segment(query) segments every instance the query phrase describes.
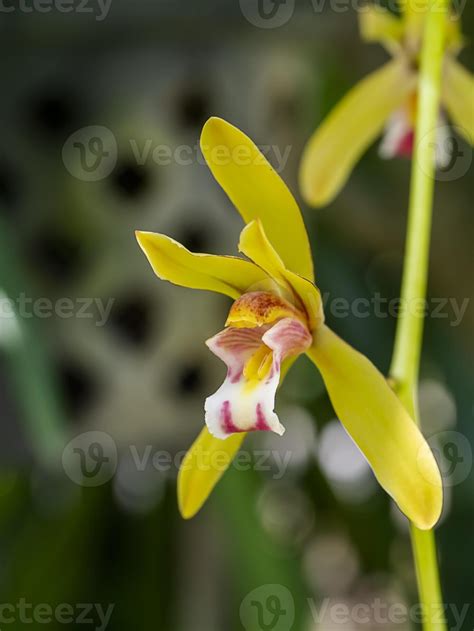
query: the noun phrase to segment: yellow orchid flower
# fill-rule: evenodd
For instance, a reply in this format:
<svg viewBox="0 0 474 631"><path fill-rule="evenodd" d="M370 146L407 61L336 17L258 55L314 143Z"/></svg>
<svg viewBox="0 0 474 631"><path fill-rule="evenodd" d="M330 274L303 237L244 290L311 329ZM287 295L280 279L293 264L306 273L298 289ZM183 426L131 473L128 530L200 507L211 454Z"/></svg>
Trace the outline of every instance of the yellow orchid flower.
<svg viewBox="0 0 474 631"><path fill-rule="evenodd" d="M412 155L418 91L418 64L429 0L400 0L402 15L398 17L378 5L369 4L359 11L361 38L367 42L380 42L394 58L358 83L329 114L307 143L300 166L300 187L305 201L312 206L322 206L328 204L344 186L355 164L362 154L382 132L386 128L379 154L385 158ZM439 117L436 157L439 168L450 164L452 148L444 118L445 110L460 133L472 144L474 140L474 77L455 58L463 45L459 18L450 14L445 45L442 94L442 110Z"/></svg>
<svg viewBox="0 0 474 631"><path fill-rule="evenodd" d="M185 457L178 478L178 500L182 515L188 519L197 513L241 446L246 433L259 430L283 434L284 428L274 410L276 391L284 373L299 355L305 352L320 370L338 417L366 457L381 484L408 517L421 528L428 529L438 521L442 505L442 488L440 474L433 456L421 433L384 378L369 360L349 346L325 325L320 293L314 283L313 264L308 237L299 208L287 187L249 138L232 125L219 118L210 118L204 126L201 137L201 148L211 171L247 223L240 236L239 249L248 259L193 253L166 235L137 231L137 240L159 278L182 286L222 293L233 299L224 330L207 341L208 348L227 365L227 375L222 385L205 403L205 427Z"/></svg>

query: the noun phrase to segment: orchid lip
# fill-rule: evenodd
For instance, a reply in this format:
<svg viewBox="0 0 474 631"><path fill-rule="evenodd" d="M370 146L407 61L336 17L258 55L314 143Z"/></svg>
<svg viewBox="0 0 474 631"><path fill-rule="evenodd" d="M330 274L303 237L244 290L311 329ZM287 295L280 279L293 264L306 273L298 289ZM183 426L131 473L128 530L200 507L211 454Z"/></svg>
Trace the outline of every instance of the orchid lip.
<svg viewBox="0 0 474 631"><path fill-rule="evenodd" d="M228 327L206 342L211 351L227 365L227 376L219 389L205 400L205 420L211 434L217 438L224 439L235 433L255 431L273 431L281 436L285 430L274 410L276 392L280 381L281 367L285 358L300 354L309 348L312 342L312 337L307 328L299 319L286 316L279 319L273 323L259 325L252 327Z"/></svg>

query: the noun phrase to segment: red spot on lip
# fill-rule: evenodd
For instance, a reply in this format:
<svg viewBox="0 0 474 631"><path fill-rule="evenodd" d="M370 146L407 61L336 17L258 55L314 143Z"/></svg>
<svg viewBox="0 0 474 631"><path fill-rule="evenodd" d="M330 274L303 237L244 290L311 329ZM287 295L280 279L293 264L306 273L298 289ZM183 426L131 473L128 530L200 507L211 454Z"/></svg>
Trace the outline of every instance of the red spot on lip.
<svg viewBox="0 0 474 631"><path fill-rule="evenodd" d="M404 135L399 144L397 150L397 155L401 157L406 157L410 158L412 156L414 147L414 132L415 131L411 130Z"/></svg>

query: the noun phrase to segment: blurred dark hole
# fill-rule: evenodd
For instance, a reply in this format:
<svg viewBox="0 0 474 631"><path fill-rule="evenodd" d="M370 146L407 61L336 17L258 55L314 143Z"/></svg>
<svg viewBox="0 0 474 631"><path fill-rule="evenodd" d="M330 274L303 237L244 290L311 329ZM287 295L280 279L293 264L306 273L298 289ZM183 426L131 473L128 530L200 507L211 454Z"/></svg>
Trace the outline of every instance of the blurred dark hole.
<svg viewBox="0 0 474 631"><path fill-rule="evenodd" d="M152 325L152 305L146 297L142 296L131 296L121 300L113 307L110 318L110 325L123 341L134 346L141 346L147 342L151 333Z"/></svg>
<svg viewBox="0 0 474 631"><path fill-rule="evenodd" d="M19 187L17 178L11 167L7 164L3 162L0 162L0 203L2 208L7 207L7 210L18 201L19 191Z"/></svg>
<svg viewBox="0 0 474 631"><path fill-rule="evenodd" d="M194 88L182 93L177 105L178 119L180 125L186 128L200 128L211 115L211 100L209 94L201 88Z"/></svg>
<svg viewBox="0 0 474 631"><path fill-rule="evenodd" d="M21 402L14 387L14 377L12 374L11 359L10 354L6 348L0 348L0 408L2 416L2 440L0 443L0 456L5 470L11 463L16 467L20 461L24 465L31 459L30 446L23 431L23 427L20 420L24 411L21 406Z"/></svg>
<svg viewBox="0 0 474 631"><path fill-rule="evenodd" d="M211 251L210 240L208 237L210 230L203 226L195 226L189 225L184 227L180 232L177 240L192 252L205 253Z"/></svg>
<svg viewBox="0 0 474 631"><path fill-rule="evenodd" d="M271 115L272 123L277 126L284 125L282 126L291 125L296 125L301 117L300 107L295 98L289 94L281 94L274 97L271 109Z"/></svg>
<svg viewBox="0 0 474 631"><path fill-rule="evenodd" d="M87 409L93 403L97 396L98 392L97 384L88 370L78 362L72 358L63 358L59 363L58 367L59 381L63 395L67 413L73 417L77 417Z"/></svg>
<svg viewBox="0 0 474 631"><path fill-rule="evenodd" d="M176 391L178 395L191 395L202 391L204 384L204 373L202 367L197 364L190 364L182 367L178 373L176 381Z"/></svg>
<svg viewBox="0 0 474 631"><path fill-rule="evenodd" d="M83 260L83 253L81 243L67 235L55 233L53 229L45 230L34 237L29 246L28 257L35 267L40 269L44 276L57 282L70 282L78 273L82 266Z"/></svg>
<svg viewBox="0 0 474 631"><path fill-rule="evenodd" d="M151 179L148 170L143 166L127 162L123 162L117 166L112 176L112 183L117 192L124 197L135 198L146 193L150 186Z"/></svg>
<svg viewBox="0 0 474 631"><path fill-rule="evenodd" d="M75 125L77 108L75 106L72 96L63 90L52 88L48 90L45 89L42 93L32 96L29 107L29 115L32 125L37 129L49 135L53 136L66 131L72 131Z"/></svg>

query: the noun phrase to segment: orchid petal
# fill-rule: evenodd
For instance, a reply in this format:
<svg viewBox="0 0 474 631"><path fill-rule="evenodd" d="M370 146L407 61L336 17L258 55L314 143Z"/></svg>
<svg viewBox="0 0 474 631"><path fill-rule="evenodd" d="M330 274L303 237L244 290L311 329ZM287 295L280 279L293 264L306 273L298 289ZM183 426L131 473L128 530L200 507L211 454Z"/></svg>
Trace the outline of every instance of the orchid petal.
<svg viewBox="0 0 474 631"><path fill-rule="evenodd" d="M401 58L397 58L371 74L356 85L339 103L322 123L309 141L304 152L300 169L300 185L303 197L311 206L322 206L329 203L345 184L355 164L363 153L380 133L389 115L399 107L407 98L416 85L416 75L409 69L405 60Z"/></svg>
<svg viewBox="0 0 474 631"><path fill-rule="evenodd" d="M308 237L298 205L286 185L252 141L238 129L224 120L214 117L206 122L201 135L201 149L211 171L241 215L246 223L259 218L287 267L309 279L313 280L313 265Z"/></svg>
<svg viewBox="0 0 474 631"><path fill-rule="evenodd" d="M474 76L466 69L454 59L447 57L445 61L442 101L453 122L462 134L471 145L474 145Z"/></svg>
<svg viewBox="0 0 474 631"><path fill-rule="evenodd" d="M389 50L393 50L394 44L398 45L403 36L403 22L383 7L377 4L368 4L359 10L359 25L361 37L365 42L379 42L386 46Z"/></svg>
<svg viewBox="0 0 474 631"><path fill-rule="evenodd" d="M459 54L465 44L465 39L462 33L461 20L459 16L454 12L452 12L448 17L448 22L446 32L446 40L448 51L452 54Z"/></svg>
<svg viewBox="0 0 474 631"><path fill-rule="evenodd" d="M140 246L148 259L155 273L160 278L181 286L221 293L236 299L249 289L267 281L268 277L262 270L252 263L236 257L230 257L192 253L179 243L167 236L155 233L137 231L136 235Z"/></svg>
<svg viewBox="0 0 474 631"><path fill-rule="evenodd" d="M239 243L239 250L253 261L285 289L290 289L296 298L300 300L307 313L311 329L316 328L323 321L322 302L319 290L312 282L287 269L282 260L265 234L263 225L258 220L250 223L242 230Z"/></svg>
<svg viewBox="0 0 474 631"><path fill-rule="evenodd" d="M438 521L442 507L442 487L440 473L432 453L422 434L384 378L369 360L349 346L327 327L323 326L314 336L314 342L307 354L320 370L336 413L350 435L366 457L381 485L393 498L401 509L419 529L430 529Z"/></svg>
<svg viewBox="0 0 474 631"><path fill-rule="evenodd" d="M185 519L189 519L197 514L222 476L231 464L245 437L244 433L230 436L227 440L223 441L213 437L205 426L187 453L182 463L178 477L178 503L181 514Z"/></svg>
<svg viewBox="0 0 474 631"><path fill-rule="evenodd" d="M418 16L420 15L425 16L429 8L430 0L400 0L399 4L404 17L406 20L412 19L413 16Z"/></svg>
<svg viewBox="0 0 474 631"><path fill-rule="evenodd" d="M405 45L412 49L414 51L420 47L422 36L428 13L430 0L403 0L401 4L405 34Z"/></svg>

